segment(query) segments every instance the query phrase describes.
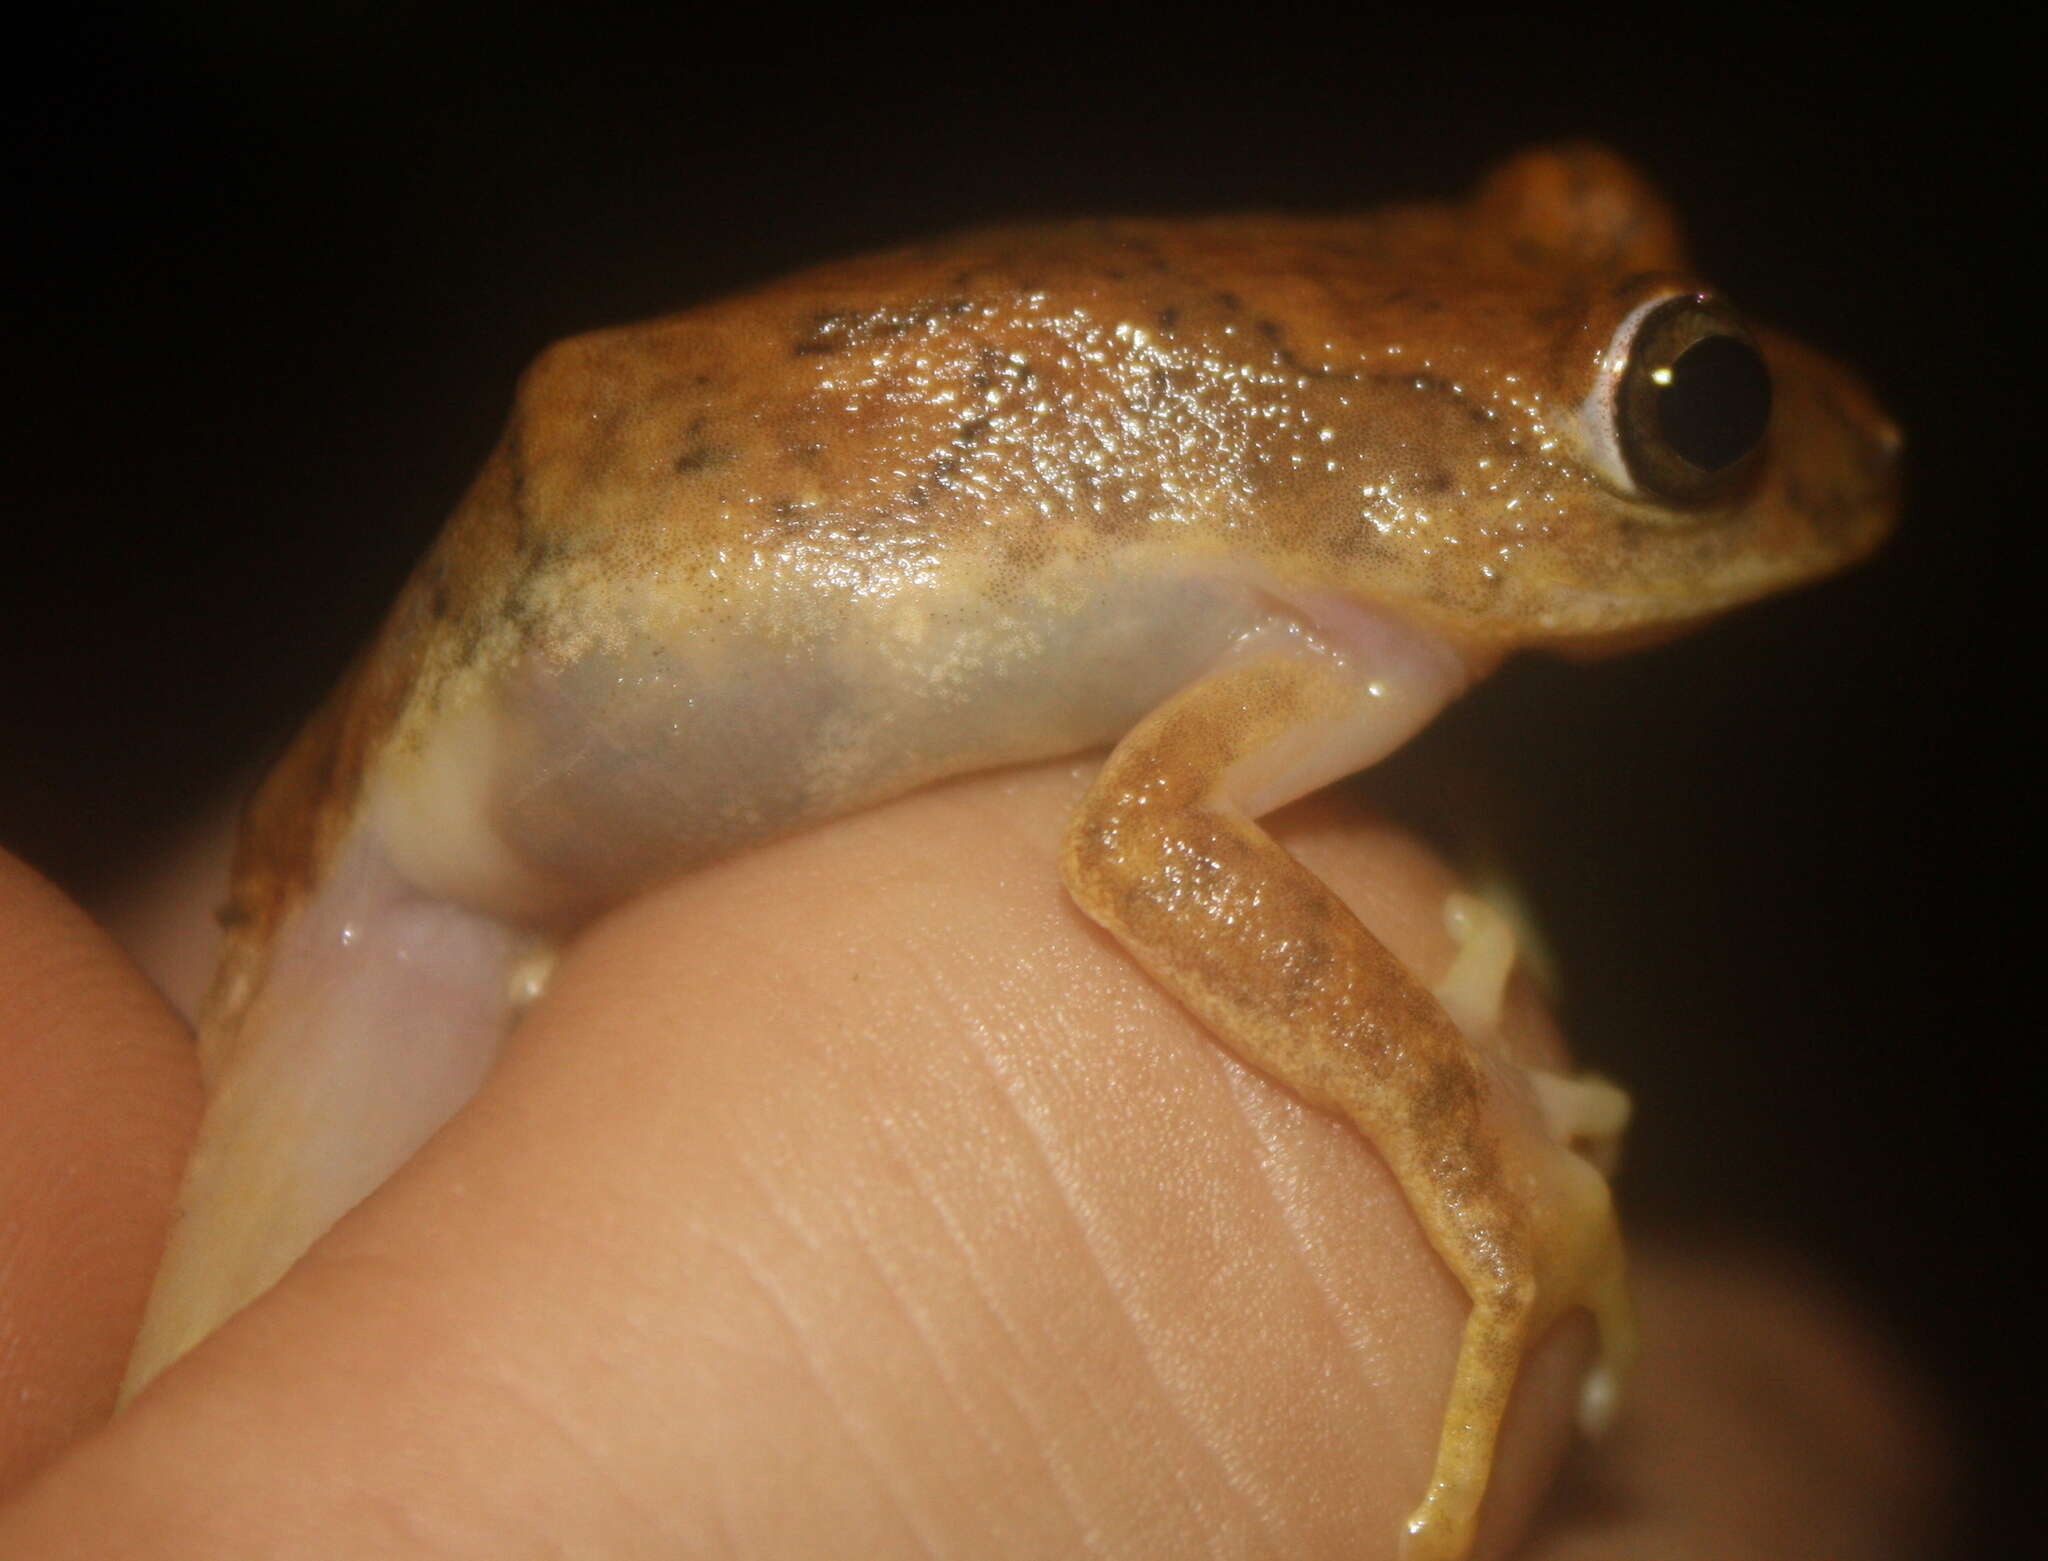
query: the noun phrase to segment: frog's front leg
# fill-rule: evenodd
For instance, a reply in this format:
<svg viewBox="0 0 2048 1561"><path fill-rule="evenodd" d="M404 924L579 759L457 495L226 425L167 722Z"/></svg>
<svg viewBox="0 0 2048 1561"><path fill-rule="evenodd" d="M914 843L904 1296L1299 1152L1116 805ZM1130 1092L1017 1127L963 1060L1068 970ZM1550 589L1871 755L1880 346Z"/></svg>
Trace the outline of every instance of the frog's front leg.
<svg viewBox="0 0 2048 1561"><path fill-rule="evenodd" d="M1522 1357L1550 1323L1571 1308L1591 1307L1601 1328L1604 1358L1588 1399L1606 1396L1632 1348L1620 1243L1604 1178L1555 1139L1523 1070L1468 1040L1423 983L1388 952L1334 894L1257 828L1251 817L1383 755L1425 716L1411 676L1374 677L1313 647L1298 646L1228 666L1169 702L1122 741L1085 801L1065 847L1064 877L1079 903L1243 1059L1356 1125L1391 1167L1426 1235L1472 1300L1429 1489L1408 1523L1407 1556L1452 1559L1470 1548L1502 1416Z"/></svg>

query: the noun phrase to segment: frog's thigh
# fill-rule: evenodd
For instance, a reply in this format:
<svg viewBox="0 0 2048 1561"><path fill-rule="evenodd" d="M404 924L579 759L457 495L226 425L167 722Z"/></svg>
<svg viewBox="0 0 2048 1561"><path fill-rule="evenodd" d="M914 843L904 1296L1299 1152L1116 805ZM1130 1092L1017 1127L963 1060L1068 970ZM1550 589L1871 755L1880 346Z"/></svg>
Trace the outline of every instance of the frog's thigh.
<svg viewBox="0 0 2048 1561"><path fill-rule="evenodd" d="M1409 1523L1409 1556L1458 1557L1470 1544L1500 1422L1523 1354L1547 1323L1569 1309L1590 1305L1602 1325L1604 1368L1589 1389L1589 1409L1604 1407L1629 1347L1620 1246L1605 1182L1591 1166L1553 1141L1540 1110L1470 1045L1433 996L1374 938L1339 899L1245 816L1238 799L1292 794L1276 776L1288 763L1326 767L1349 726L1370 720L1373 695L1350 670L1329 662L1273 658L1226 669L1177 697L1136 728L1114 752L1083 804L1065 847L1063 874L1078 902L1239 1055L1321 1107L1349 1116L1391 1166L1422 1229L1472 1300L1429 1492Z"/></svg>

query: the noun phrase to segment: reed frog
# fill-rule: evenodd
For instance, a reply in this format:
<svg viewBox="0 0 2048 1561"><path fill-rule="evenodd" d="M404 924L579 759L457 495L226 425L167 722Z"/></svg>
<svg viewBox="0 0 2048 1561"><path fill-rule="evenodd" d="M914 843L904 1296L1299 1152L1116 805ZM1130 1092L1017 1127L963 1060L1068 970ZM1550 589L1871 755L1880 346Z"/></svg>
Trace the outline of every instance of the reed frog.
<svg viewBox="0 0 2048 1561"><path fill-rule="evenodd" d="M1464 200L1346 216L1272 215L997 228L822 267L724 302L555 345L525 375L504 437L365 653L253 799L240 838L224 956L200 1022L210 1103L131 1373L131 1393L262 1290L471 1095L550 950L602 909L670 874L957 773L1106 746L1111 752L1059 850L1073 898L1241 1058L1354 1125L1390 1165L1431 1244L1472 1299L1431 1480L1407 1529L1411 1557L1459 1557L1469 1546L1502 1412L1524 1351L1561 1313L1590 1308L1603 1341L1585 1407L1597 1419L1631 1353L1620 1241L1593 1148L1619 1130L1618 1092L1594 1082L1530 1076L1496 1044L1501 939L1477 916L1480 973L1433 993L1258 827L1261 814L1383 757L1514 649L1621 649L1846 565L1879 542L1894 511L1896 433L1859 385L1826 359L1754 324L1688 272L1667 206L1613 155L1575 146L1522 155Z"/></svg>

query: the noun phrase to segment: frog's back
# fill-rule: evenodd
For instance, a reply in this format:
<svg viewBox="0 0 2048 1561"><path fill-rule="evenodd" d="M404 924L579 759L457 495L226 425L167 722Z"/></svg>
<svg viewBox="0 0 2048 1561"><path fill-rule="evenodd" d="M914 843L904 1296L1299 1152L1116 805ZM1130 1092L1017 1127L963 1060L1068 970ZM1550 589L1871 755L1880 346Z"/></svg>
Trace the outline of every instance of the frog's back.
<svg viewBox="0 0 2048 1561"><path fill-rule="evenodd" d="M1581 149L1511 163L1471 201L1346 217L1267 215L998 227L831 265L663 320L584 335L550 349L527 375L499 460L424 570L438 590L472 592L476 640L509 626L571 643L649 579L684 610L804 623L812 605L930 575L934 559L972 560L975 590L1023 591L1078 560L1155 544L1360 597L1492 644L1559 641L1703 615L1856 557L1881 535L1893 464L1881 417L1856 385L1787 341L1760 335L1778 381L1774 448L1751 482L1707 505L1627 490L1626 474L1604 469L1584 407L1612 330L1639 300L1686 284L1675 225L1663 203L1609 155Z"/></svg>

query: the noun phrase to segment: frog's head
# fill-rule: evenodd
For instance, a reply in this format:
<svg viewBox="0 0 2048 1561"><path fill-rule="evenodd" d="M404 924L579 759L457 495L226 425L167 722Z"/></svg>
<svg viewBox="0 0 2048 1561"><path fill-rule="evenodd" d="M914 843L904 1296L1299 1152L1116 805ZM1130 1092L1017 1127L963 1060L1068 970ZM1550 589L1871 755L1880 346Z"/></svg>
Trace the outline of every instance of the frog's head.
<svg viewBox="0 0 2048 1561"><path fill-rule="evenodd" d="M1688 271L1671 210L1625 163L1594 147L1530 152L1497 170L1465 207L1418 211L1392 238L1427 254L1427 306L1371 322L1380 353L1395 368L1379 428L1359 452L1387 475L1365 491L1362 571L1381 598L1412 607L1455 637L1489 645L1539 644L1588 653L1660 637L1731 606L1832 572L1869 553L1889 531L1897 508L1899 432L1852 374L1810 349L1753 323Z"/></svg>

